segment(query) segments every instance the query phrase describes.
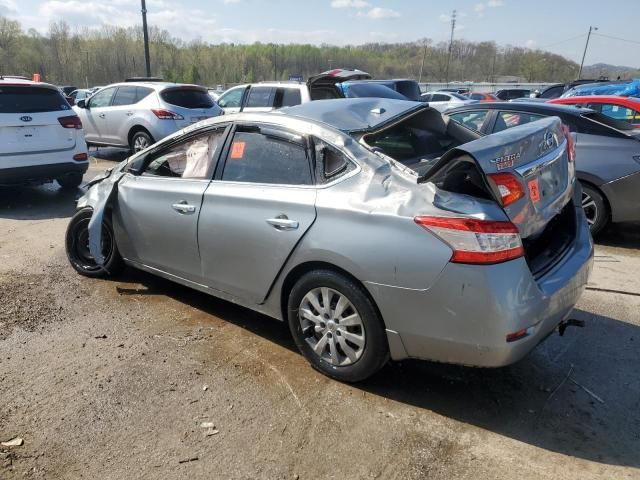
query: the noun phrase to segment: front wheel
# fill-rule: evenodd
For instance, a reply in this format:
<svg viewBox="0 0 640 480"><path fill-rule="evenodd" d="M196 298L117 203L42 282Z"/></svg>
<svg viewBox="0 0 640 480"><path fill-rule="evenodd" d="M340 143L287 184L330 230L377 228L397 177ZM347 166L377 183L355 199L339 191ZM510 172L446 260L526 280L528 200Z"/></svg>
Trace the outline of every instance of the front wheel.
<svg viewBox="0 0 640 480"><path fill-rule="evenodd" d="M362 287L348 277L331 271L321 270L307 273L295 284L290 294L288 304L288 323L294 339L299 349L314 368L331 377L346 382L356 382L364 380L374 374L388 361L389 353L385 330L375 306Z"/></svg>
<svg viewBox="0 0 640 480"><path fill-rule="evenodd" d="M588 185L582 184L582 206L592 235L595 236L609 223L609 213L607 205L601 193Z"/></svg>
<svg viewBox="0 0 640 480"><path fill-rule="evenodd" d="M105 259L104 265L98 266L89 250L89 236L88 225L93 213L92 208L85 208L78 211L72 218L67 228L65 243L66 254L73 268L82 275L97 278L102 278L114 275L122 270L124 263L118 251L111 223L105 216L102 227L102 246Z"/></svg>

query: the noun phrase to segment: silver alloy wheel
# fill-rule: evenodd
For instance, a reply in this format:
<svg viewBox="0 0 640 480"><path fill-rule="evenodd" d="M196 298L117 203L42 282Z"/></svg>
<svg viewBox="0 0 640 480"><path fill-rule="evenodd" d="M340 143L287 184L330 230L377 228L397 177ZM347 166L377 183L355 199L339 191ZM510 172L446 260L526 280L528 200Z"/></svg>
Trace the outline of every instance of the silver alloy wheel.
<svg viewBox="0 0 640 480"><path fill-rule="evenodd" d="M299 319L305 339L313 351L322 359L335 366L346 366L355 363L363 354L365 346L365 329L361 317L353 305L346 296L337 291L327 287L319 287L308 292L303 298L299 307Z"/></svg>
<svg viewBox="0 0 640 480"><path fill-rule="evenodd" d="M150 144L148 140L145 136L140 135L135 138L134 143L134 152L138 152L147 148Z"/></svg>
<svg viewBox="0 0 640 480"><path fill-rule="evenodd" d="M590 226L594 225L597 221L599 213L597 205L593 198L590 195L583 191L582 194L582 200L581 204L586 216L587 221Z"/></svg>

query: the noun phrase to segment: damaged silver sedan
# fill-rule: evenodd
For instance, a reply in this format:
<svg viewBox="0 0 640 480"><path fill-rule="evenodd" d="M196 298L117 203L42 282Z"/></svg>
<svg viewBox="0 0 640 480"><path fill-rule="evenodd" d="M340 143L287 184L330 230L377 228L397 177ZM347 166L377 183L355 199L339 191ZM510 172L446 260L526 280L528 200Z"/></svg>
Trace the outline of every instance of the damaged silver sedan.
<svg viewBox="0 0 640 480"><path fill-rule="evenodd" d="M360 381L372 375L388 361L415 358L477 366L504 366L521 359L559 326L561 330L586 285L592 264L593 248L575 177L572 138L557 118L549 118L482 138L424 104L384 99L314 101L279 113L228 115L196 124L135 155L92 182L67 230L66 247L70 262L81 275L103 277L115 274L126 264L234 302L287 322L297 346L315 369L342 381Z"/></svg>

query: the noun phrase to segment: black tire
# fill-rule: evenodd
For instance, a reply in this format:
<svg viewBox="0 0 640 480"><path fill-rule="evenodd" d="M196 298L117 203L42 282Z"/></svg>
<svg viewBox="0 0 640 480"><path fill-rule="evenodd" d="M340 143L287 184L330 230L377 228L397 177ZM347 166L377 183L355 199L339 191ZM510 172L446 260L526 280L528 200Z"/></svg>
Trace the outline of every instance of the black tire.
<svg viewBox="0 0 640 480"><path fill-rule="evenodd" d="M148 132L140 130L142 131L138 131L131 136L130 143L129 147L132 154L142 150L156 142L154 140Z"/></svg>
<svg viewBox="0 0 640 480"><path fill-rule="evenodd" d="M60 177L56 179L57 183L61 186L61 188L70 190L73 189L77 189L81 184L83 180L83 175L79 173L71 173L64 176Z"/></svg>
<svg viewBox="0 0 640 480"><path fill-rule="evenodd" d="M581 184L582 188L582 205L586 215L591 233L594 237L604 229L609 222L610 214L608 206L602 194L594 188L585 184Z"/></svg>
<svg viewBox="0 0 640 480"><path fill-rule="evenodd" d="M288 302L288 323L295 342L301 352L315 369L328 376L344 382L359 382L373 375L386 364L389 358L389 350L384 325L373 302L361 286L346 276L327 270L319 270L306 273L299 279L290 292ZM315 323L302 329L305 319L301 319L301 306L305 298L324 287L328 288L333 296L329 297L330 311L335 313L338 309L335 303L343 296L350 304L343 312L349 313L355 310L350 316L357 315L362 325L356 326L341 326L336 316L329 332L329 320L325 324L326 330L318 331L317 328L324 328ZM332 360L315 353L310 342L319 345L325 336L333 337L334 351L348 365L334 364ZM364 341L362 348L350 343L347 347L354 356L353 346L361 352L356 360L349 358L342 346L349 341L350 332L345 330L354 328ZM331 357L330 348L326 340L322 345L326 356ZM324 317L318 310L316 319ZM328 319L329 315L323 315Z"/></svg>
<svg viewBox="0 0 640 480"><path fill-rule="evenodd" d="M117 274L123 269L124 263L118 251L112 226L110 220L105 216L102 229L103 243L103 253L105 257L105 262L103 266L98 266L90 255L88 245L88 225L93 213L92 209L88 207L80 210L73 216L67 228L65 243L67 257L73 268L82 275L94 278L106 278Z"/></svg>

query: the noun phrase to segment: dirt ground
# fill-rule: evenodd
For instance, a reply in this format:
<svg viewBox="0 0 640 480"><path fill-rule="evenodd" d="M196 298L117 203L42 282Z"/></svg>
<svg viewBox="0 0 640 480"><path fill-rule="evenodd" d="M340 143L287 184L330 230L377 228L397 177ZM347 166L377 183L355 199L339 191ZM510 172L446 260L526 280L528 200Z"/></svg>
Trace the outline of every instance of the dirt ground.
<svg viewBox="0 0 640 480"><path fill-rule="evenodd" d="M640 479L640 225L616 226L600 239L592 282L573 315L586 321L585 329L570 328L564 337L553 336L517 365L497 370L470 369L419 362L392 363L370 381L354 386L332 381L315 372L297 352L285 325L234 305L130 269L112 282L79 277L66 262L63 236L77 193L65 193L51 185L0 192L0 442L20 436L23 446L0 447L0 479L29 478L66 479L322 479L326 478L435 479ZM109 160L93 161L88 179L113 163Z"/></svg>

